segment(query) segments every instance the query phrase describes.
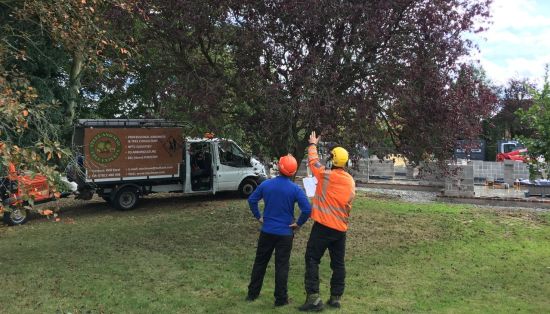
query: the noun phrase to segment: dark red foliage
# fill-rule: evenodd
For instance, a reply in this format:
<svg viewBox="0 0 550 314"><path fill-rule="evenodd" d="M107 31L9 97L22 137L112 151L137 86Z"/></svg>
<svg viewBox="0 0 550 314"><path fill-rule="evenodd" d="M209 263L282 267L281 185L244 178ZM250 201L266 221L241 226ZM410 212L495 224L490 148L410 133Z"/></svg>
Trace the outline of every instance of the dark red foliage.
<svg viewBox="0 0 550 314"><path fill-rule="evenodd" d="M250 130L283 150L301 152L308 132L314 129L324 135L326 139L346 144L363 143L373 147L386 145L388 138L398 150L415 161L432 154L442 158L449 156L456 138L470 138L479 132L481 119L491 112L496 99L489 89L479 80L468 67L458 65L457 60L468 53L469 43L462 38L464 32L473 31L473 19L487 17L489 1L334 1L330 0L290 1L233 1L232 18L238 24L237 49L235 56L243 90L239 91L260 123L250 125Z"/></svg>
<svg viewBox="0 0 550 314"><path fill-rule="evenodd" d="M301 157L307 144L306 137L311 130L317 130L325 139L346 145L365 144L371 147L385 146L389 143L412 160L419 160L431 155L442 158L448 157L456 138L474 137L480 130L481 119L490 113L496 101L495 97L469 67L459 65L459 59L469 53L470 43L463 38L465 32L475 31L473 20L487 18L490 0L386 0L364 1L324 0L297 1L293 0L159 1L151 0L148 21L155 31L151 41L166 54L166 64L158 63L163 67L151 72L151 77L157 77L163 97L180 97L186 100L184 108L194 111L194 118L214 124L221 122L211 117L228 113L226 122L235 124L274 155L292 152Z"/></svg>

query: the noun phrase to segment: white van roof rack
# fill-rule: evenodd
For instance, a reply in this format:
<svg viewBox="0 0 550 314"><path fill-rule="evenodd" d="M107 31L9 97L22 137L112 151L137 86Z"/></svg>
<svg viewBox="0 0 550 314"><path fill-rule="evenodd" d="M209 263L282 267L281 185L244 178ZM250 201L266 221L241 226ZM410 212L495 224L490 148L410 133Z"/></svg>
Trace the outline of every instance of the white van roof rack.
<svg viewBox="0 0 550 314"><path fill-rule="evenodd" d="M182 127L179 125L175 122L171 121L167 121L164 119L79 119L76 126L85 127L144 127Z"/></svg>

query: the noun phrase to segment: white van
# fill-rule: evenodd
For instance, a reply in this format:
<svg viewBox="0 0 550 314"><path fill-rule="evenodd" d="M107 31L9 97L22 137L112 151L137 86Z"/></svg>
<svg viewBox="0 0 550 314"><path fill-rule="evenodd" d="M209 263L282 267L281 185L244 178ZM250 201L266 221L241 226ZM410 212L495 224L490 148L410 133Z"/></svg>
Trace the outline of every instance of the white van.
<svg viewBox="0 0 550 314"><path fill-rule="evenodd" d="M266 168L261 162L245 153L234 141L228 139L208 138L183 138L182 129L173 123L158 119L109 119L107 120L79 120L73 136L73 148L77 156L76 161L77 165L70 168L68 179L78 183L77 197L81 199L89 199L96 193L112 205L122 210L134 208L138 203L140 197L150 193L165 192L177 192L187 194L214 194L221 191L238 191L242 197L248 197L262 181L266 179Z"/></svg>

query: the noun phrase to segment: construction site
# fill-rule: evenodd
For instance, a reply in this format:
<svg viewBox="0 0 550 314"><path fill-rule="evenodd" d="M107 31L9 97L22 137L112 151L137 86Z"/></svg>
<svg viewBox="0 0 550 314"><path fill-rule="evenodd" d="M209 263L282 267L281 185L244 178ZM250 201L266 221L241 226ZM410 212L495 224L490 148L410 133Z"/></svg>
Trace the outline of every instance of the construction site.
<svg viewBox="0 0 550 314"><path fill-rule="evenodd" d="M478 205L543 209L550 209L550 181L541 179L529 180L529 168L526 163L510 160L495 162L475 160L468 161L462 160L448 165L448 169L443 170L436 164L423 163L416 167L407 166L402 158L391 158L384 160L371 158L369 159L361 159L351 172L359 189L376 189L381 193L393 193L390 191L419 191L432 193L436 200L444 202L474 204ZM297 176L304 177L308 176L308 170L304 159ZM416 196L415 201L423 201ZM431 194L422 194L426 196Z"/></svg>

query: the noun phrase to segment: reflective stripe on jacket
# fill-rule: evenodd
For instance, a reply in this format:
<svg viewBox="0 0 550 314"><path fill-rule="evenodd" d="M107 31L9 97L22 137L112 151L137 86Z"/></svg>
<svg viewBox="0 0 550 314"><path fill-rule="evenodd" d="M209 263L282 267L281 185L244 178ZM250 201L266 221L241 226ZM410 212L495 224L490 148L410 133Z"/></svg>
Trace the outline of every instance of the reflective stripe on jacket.
<svg viewBox="0 0 550 314"><path fill-rule="evenodd" d="M311 217L314 221L333 229L345 232L348 228L348 221L351 210L352 201L355 195L355 183L351 175L344 170L339 168L330 170L321 165L317 151L316 145L310 145L308 149L308 164L313 174L318 181L312 207Z"/></svg>

